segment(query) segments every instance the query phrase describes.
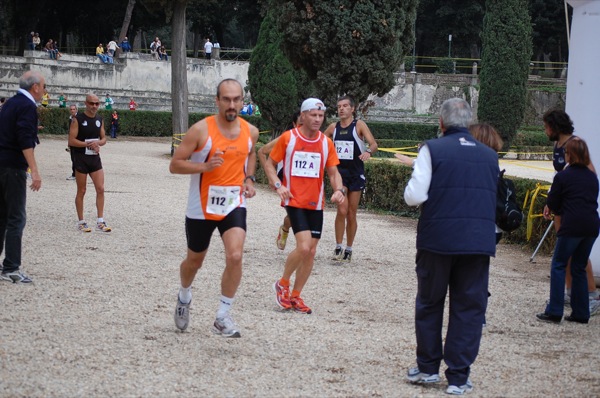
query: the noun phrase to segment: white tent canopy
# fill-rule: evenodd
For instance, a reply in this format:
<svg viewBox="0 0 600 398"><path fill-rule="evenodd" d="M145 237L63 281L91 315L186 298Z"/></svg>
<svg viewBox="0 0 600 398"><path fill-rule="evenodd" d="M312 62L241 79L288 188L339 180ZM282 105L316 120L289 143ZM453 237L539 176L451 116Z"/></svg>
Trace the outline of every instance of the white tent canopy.
<svg viewBox="0 0 600 398"><path fill-rule="evenodd" d="M590 0L567 0L568 4L573 7L573 15L570 35L569 66L567 82L566 111L570 116L574 123L576 134L584 138L588 144L596 170L600 170L600 133L598 125L597 115L600 110L600 76L597 71L600 64L600 46L597 41L600 36L600 1ZM597 283L600 278L600 238L592 249L591 258Z"/></svg>

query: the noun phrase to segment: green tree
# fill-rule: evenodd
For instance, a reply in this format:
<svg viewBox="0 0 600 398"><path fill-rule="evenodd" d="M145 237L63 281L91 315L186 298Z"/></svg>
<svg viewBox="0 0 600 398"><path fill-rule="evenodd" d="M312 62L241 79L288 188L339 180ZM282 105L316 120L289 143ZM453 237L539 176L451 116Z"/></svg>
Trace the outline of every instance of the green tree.
<svg viewBox="0 0 600 398"><path fill-rule="evenodd" d="M487 122L494 126L500 133L507 148L514 136L524 117L527 91L526 87L532 50L532 29L528 9L528 0L486 0L486 13L484 18L482 40L483 44L478 117L480 121Z"/></svg>
<svg viewBox="0 0 600 398"><path fill-rule="evenodd" d="M565 61L568 55L567 40L567 33L565 17L565 10L563 0L530 0L529 7L532 18L533 30L533 48L535 60L540 61L545 59L550 61L557 62ZM557 68L554 72L554 76L559 76L562 68Z"/></svg>
<svg viewBox="0 0 600 398"><path fill-rule="evenodd" d="M480 36L483 22L485 0L474 0L466 2L462 0L420 0L418 5L416 27L416 41L418 54L425 56L447 56L449 48L448 37L452 33L451 57L480 58L481 40Z"/></svg>
<svg viewBox="0 0 600 398"><path fill-rule="evenodd" d="M271 0L270 8L277 17L277 27L282 36L282 48L293 65L306 71L309 77L313 81L319 97L328 105L330 114L334 112L337 98L343 94L350 94L359 102L365 101L370 94L382 96L390 91L397 83L393 73L398 71L405 54L412 50L414 40L413 23L416 12L417 0L408 0L400 2L396 0L381 1L349 0L311 1L289 1Z"/></svg>
<svg viewBox="0 0 600 398"><path fill-rule="evenodd" d="M257 43L251 55L248 76L248 88L252 95L253 101L259 105L262 117L270 121L275 136L282 132L289 124L293 113L298 110L302 100L312 94L305 71L295 69L280 48L281 38L276 29L276 22L272 11L269 11L262 22Z"/></svg>

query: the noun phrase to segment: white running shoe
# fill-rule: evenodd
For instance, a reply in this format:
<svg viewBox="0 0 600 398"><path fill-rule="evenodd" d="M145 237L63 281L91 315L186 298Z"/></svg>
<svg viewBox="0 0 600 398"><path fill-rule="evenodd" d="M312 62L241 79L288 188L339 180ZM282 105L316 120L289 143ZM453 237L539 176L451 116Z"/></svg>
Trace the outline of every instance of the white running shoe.
<svg viewBox="0 0 600 398"><path fill-rule="evenodd" d="M412 383L419 384L435 383L440 381L439 374L429 374L421 372L418 367L414 367L408 369L407 376L407 380Z"/></svg>
<svg viewBox="0 0 600 398"><path fill-rule="evenodd" d="M215 334L219 334L225 337L232 337L237 338L241 337L239 330L232 317L229 314L224 317L220 318L216 318L213 327L213 331Z"/></svg>
<svg viewBox="0 0 600 398"><path fill-rule="evenodd" d="M179 330L184 331L188 327L189 323L189 307L192 302L186 304L181 302L178 295L176 308L175 311L174 318L176 326Z"/></svg>
<svg viewBox="0 0 600 398"><path fill-rule="evenodd" d="M473 390L473 386L470 380L467 380L466 384L461 386L449 385L446 391L447 394L454 395L463 395Z"/></svg>
<svg viewBox="0 0 600 398"><path fill-rule="evenodd" d="M0 280L5 280L17 284L23 283L24 284L28 284L33 282L30 277L29 277L20 271L18 270L12 272L2 273L0 275Z"/></svg>

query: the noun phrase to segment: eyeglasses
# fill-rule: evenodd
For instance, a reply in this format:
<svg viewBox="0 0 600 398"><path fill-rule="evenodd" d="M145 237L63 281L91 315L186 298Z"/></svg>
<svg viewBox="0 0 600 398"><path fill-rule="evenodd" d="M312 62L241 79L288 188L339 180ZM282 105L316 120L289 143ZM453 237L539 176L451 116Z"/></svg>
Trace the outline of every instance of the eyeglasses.
<svg viewBox="0 0 600 398"><path fill-rule="evenodd" d="M238 104L242 102L243 101L243 97L237 97L233 98L225 97L220 97L219 100L225 103L230 103L232 102Z"/></svg>
<svg viewBox="0 0 600 398"><path fill-rule="evenodd" d="M99 106L100 104L100 102L92 102L86 101L86 103L88 103L90 105L95 106Z"/></svg>

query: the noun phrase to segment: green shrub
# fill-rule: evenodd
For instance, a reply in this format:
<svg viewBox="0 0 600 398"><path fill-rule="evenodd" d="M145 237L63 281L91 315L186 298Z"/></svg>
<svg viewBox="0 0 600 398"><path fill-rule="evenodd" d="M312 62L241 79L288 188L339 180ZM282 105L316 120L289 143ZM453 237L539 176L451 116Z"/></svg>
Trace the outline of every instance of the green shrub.
<svg viewBox="0 0 600 398"><path fill-rule="evenodd" d="M520 129L517 133L511 145L516 147L527 146L551 146L550 142L544 131L537 128L536 130L532 130Z"/></svg>
<svg viewBox="0 0 600 398"><path fill-rule="evenodd" d="M172 112L148 111L137 111L118 111L119 115L119 134L125 136L154 137L168 137L172 136ZM43 134L68 134L69 109L65 108L40 108L39 112L40 116L40 124L44 127ZM269 131L271 128L268 121L256 116L240 116L255 126L261 131ZM111 120L111 116L112 111L99 110L98 114L103 117L107 134L108 132ZM190 126L209 115L204 113L190 113L188 123ZM84 110L80 108L80 113Z"/></svg>
<svg viewBox="0 0 600 398"><path fill-rule="evenodd" d="M384 139L393 139L421 141L437 137L439 125L435 124L421 124L403 123L367 121L368 126L377 141Z"/></svg>

